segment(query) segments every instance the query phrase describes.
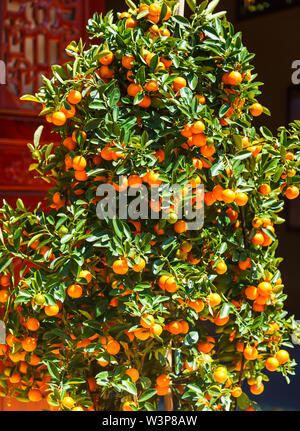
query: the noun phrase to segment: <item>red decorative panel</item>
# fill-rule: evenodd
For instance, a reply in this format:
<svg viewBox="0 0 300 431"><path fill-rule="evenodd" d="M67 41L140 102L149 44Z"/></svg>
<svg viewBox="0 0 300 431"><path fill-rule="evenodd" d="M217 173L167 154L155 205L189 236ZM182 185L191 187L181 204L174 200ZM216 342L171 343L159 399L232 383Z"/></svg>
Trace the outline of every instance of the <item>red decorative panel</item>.
<svg viewBox="0 0 300 431"><path fill-rule="evenodd" d="M32 109L32 104L27 104L18 100L20 95L27 93L34 94L41 85L41 74L49 74L50 66L57 63L64 63L68 58L65 52L66 45L73 40L77 40L83 36L87 18L85 14L87 2L80 0L35 0L31 1L21 0L1 0L2 29L0 58L6 63L7 73L7 84L2 89L0 103L1 108L15 109L19 107Z"/></svg>

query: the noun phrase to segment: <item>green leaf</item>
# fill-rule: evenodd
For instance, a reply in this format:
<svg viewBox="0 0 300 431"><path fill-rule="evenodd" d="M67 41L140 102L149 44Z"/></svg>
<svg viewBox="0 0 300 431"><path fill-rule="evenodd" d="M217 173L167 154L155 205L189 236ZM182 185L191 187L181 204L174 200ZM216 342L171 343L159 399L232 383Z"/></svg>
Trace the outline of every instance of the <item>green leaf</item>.
<svg viewBox="0 0 300 431"><path fill-rule="evenodd" d="M192 11L193 12L195 12L197 5L196 0L186 0L189 7Z"/></svg>
<svg viewBox="0 0 300 431"><path fill-rule="evenodd" d="M247 395L244 392L237 398L237 402L238 406L241 410L245 410L248 409L251 403Z"/></svg>
<svg viewBox="0 0 300 431"><path fill-rule="evenodd" d="M39 126L36 130L34 134L34 144L35 148L38 148L40 141L41 135L43 131L44 127L42 124L41 126Z"/></svg>
<svg viewBox="0 0 300 431"><path fill-rule="evenodd" d="M190 331L185 337L183 343L183 345L187 347L193 345L198 342L199 338L199 336L198 332L194 331Z"/></svg>
<svg viewBox="0 0 300 431"><path fill-rule="evenodd" d="M156 389L147 389L141 396L139 399L139 403L144 402L149 399L156 395L157 392Z"/></svg>
<svg viewBox="0 0 300 431"><path fill-rule="evenodd" d="M221 319L227 317L229 314L231 307L228 303L224 303L221 309L220 314L221 315L219 315Z"/></svg>

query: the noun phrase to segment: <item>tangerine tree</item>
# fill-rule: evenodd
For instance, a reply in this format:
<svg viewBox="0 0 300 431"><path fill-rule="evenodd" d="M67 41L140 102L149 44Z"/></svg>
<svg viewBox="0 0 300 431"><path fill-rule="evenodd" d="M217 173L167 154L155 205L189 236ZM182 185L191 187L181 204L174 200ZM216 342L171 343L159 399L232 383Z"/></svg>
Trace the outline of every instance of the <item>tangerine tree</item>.
<svg viewBox="0 0 300 431"><path fill-rule="evenodd" d="M128 0L129 11L118 14L117 21L111 11L105 17L95 14L86 27L91 39L90 45L73 42L65 49L71 58L66 64L52 66L52 79L43 78L44 85L35 96L26 95L22 99L43 105L40 115L46 117L60 141L59 145L42 144L42 127L36 132L33 144L29 144L34 161L30 168L39 177L53 184L48 196L49 211L28 211L19 199L15 210L5 202L1 210L0 281L1 316L7 327L6 343L1 345L1 396L36 402L46 396L51 410L156 410L161 395L165 397L165 408L180 410L253 410L254 403L246 394L248 384L253 395L261 394L268 379L265 370L280 372L286 377L294 372L295 361L289 357L290 335L297 325L283 308L286 297L279 267L281 259L275 255L278 243L274 226L285 221L279 215L284 206L284 198L293 199L299 195L299 147L300 121L281 128L274 134L265 127L255 128L253 118L270 112L258 102L260 82L256 81L251 62L254 56L242 44L241 36L226 19L224 12L213 13L218 1L204 2L197 7L189 0L194 12L190 20L176 13L176 2L144 0L139 6ZM99 218L97 208L105 198L97 195L98 186L110 185L116 193L114 204L125 191L130 202L141 188L160 192L159 199L145 202L156 217L122 219L119 206L113 217ZM176 198L167 208L163 194L166 185L180 184L183 197L199 209L198 195L204 190L205 219L203 228L191 230L185 216L178 218Z"/></svg>

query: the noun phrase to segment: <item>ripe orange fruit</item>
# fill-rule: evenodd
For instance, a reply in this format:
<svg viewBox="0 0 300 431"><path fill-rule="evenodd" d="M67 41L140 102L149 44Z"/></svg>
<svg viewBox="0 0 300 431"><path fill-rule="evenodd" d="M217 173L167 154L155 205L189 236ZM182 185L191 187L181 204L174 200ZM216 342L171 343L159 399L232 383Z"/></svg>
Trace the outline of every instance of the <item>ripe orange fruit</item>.
<svg viewBox="0 0 300 431"><path fill-rule="evenodd" d="M62 401L62 405L67 408L70 409L74 408L75 402L73 398L69 396L65 396Z"/></svg>
<svg viewBox="0 0 300 431"><path fill-rule="evenodd" d="M76 156L73 160L73 169L77 171L84 171L87 165L86 159L82 156Z"/></svg>
<svg viewBox="0 0 300 431"><path fill-rule="evenodd" d="M160 396L164 396L168 394L169 390L169 386L160 386L156 385L155 388L157 392L157 395Z"/></svg>
<svg viewBox="0 0 300 431"><path fill-rule="evenodd" d="M182 88L183 88L187 86L187 82L186 82L185 78L181 77L176 77L173 82L173 88L175 92L177 92Z"/></svg>
<svg viewBox="0 0 300 431"><path fill-rule="evenodd" d="M88 178L88 176L85 170L81 170L79 171L75 171L75 175L74 175L76 179L76 180L81 181L86 181Z"/></svg>
<svg viewBox="0 0 300 431"><path fill-rule="evenodd" d="M70 297L76 299L76 298L80 298L82 295L82 288L81 286L77 284L73 284L68 287L67 292Z"/></svg>
<svg viewBox="0 0 300 431"><path fill-rule="evenodd" d="M163 330L162 326L156 323L155 323L151 326L150 330L153 335L160 336Z"/></svg>
<svg viewBox="0 0 300 431"><path fill-rule="evenodd" d="M138 272L139 272L143 271L146 265L146 261L143 258L139 257L138 263L135 263L133 267L132 266L133 271Z"/></svg>
<svg viewBox="0 0 300 431"><path fill-rule="evenodd" d="M72 133L72 140L74 143L78 143L81 135L83 142L85 142L87 137L86 133L84 131L80 131L76 130Z"/></svg>
<svg viewBox="0 0 300 431"><path fill-rule="evenodd" d="M237 386L236 386L232 388L231 393L234 398L236 398L240 397L241 393L242 395L242 391L241 387Z"/></svg>
<svg viewBox="0 0 300 431"><path fill-rule="evenodd" d="M168 387L171 381L171 380L169 376L165 374L161 374L163 375L158 376L156 380L156 381L157 386L164 387Z"/></svg>
<svg viewBox="0 0 300 431"><path fill-rule="evenodd" d="M257 287L258 294L262 296L269 296L272 292L272 285L268 282L261 282Z"/></svg>
<svg viewBox="0 0 300 431"><path fill-rule="evenodd" d="M285 350L279 350L276 355L276 358L280 364L286 364L284 363L288 362L289 358L289 353Z"/></svg>
<svg viewBox="0 0 300 431"><path fill-rule="evenodd" d="M152 327L152 326L155 322L155 320L153 316L149 314L145 314L147 315L141 317L140 319L140 323L142 327L148 329Z"/></svg>
<svg viewBox="0 0 300 431"><path fill-rule="evenodd" d="M5 287L6 288L10 286L10 276L8 275L2 275L0 279L0 283L1 287Z"/></svg>
<svg viewBox="0 0 300 431"><path fill-rule="evenodd" d="M236 196L235 192L233 190L229 189L224 189L226 190L223 190L221 195L222 199L225 203L231 203L235 200Z"/></svg>
<svg viewBox="0 0 300 431"><path fill-rule="evenodd" d="M9 296L9 292L6 290L0 290L0 303L5 304L8 300Z"/></svg>
<svg viewBox="0 0 300 431"><path fill-rule="evenodd" d="M148 339L150 335L150 331L144 328L139 328L134 331L134 336L138 339L144 341Z"/></svg>
<svg viewBox="0 0 300 431"><path fill-rule="evenodd" d="M65 124L67 119L65 114L63 112L59 111L55 112L54 112L52 116L52 123L57 126L61 126Z"/></svg>
<svg viewBox="0 0 300 431"><path fill-rule="evenodd" d="M35 350L37 346L37 342L35 338L31 337L27 337L22 341L21 345L22 343L23 350L25 350L27 352L31 352Z"/></svg>
<svg viewBox="0 0 300 431"><path fill-rule="evenodd" d="M49 316L56 316L59 312L59 307L56 303L55 305L47 305L44 310L46 315Z"/></svg>
<svg viewBox="0 0 300 431"><path fill-rule="evenodd" d="M263 195L268 195L271 191L271 187L267 184L263 184L258 187L259 194L260 192Z"/></svg>
<svg viewBox="0 0 300 431"><path fill-rule="evenodd" d="M137 27L138 23L138 22L131 17L128 17L126 20L125 26L126 28L130 28L132 29Z"/></svg>
<svg viewBox="0 0 300 431"><path fill-rule="evenodd" d="M236 192L235 198L234 201L238 206L242 206L246 205L248 201L248 197L246 193L242 192Z"/></svg>
<svg viewBox="0 0 300 431"><path fill-rule="evenodd" d="M245 295L246 295L248 299L253 300L255 300L256 299L258 295L257 288L254 286L250 286L245 289Z"/></svg>
<svg viewBox="0 0 300 431"><path fill-rule="evenodd" d="M159 87L159 85L156 81L152 80L147 82L146 82L145 86L145 90L149 92L154 92L158 91Z"/></svg>
<svg viewBox="0 0 300 431"><path fill-rule="evenodd" d="M67 98L67 100L70 104L75 105L81 102L82 98L82 94L79 91L75 90L71 90Z"/></svg>
<svg viewBox="0 0 300 431"><path fill-rule="evenodd" d="M176 335L180 334L182 330L182 327L180 322L178 321L172 321L167 325L167 329L171 334Z"/></svg>
<svg viewBox="0 0 300 431"><path fill-rule="evenodd" d="M205 124L200 120L199 120L192 124L191 129L192 134L196 134L203 133L205 129Z"/></svg>
<svg viewBox="0 0 300 431"><path fill-rule="evenodd" d="M102 79L110 79L114 77L114 70L108 67L109 66L102 65L99 69L99 74Z"/></svg>
<svg viewBox="0 0 300 431"><path fill-rule="evenodd" d="M223 274L227 272L227 267L226 263L222 260L214 267L214 269L219 275Z"/></svg>
<svg viewBox="0 0 300 431"><path fill-rule="evenodd" d="M286 189L285 194L285 196L290 200L297 198L299 195L299 189L295 186L290 186Z"/></svg>
<svg viewBox="0 0 300 431"><path fill-rule="evenodd" d="M201 133L197 133L199 134L194 134L191 139L191 143L192 145L197 147L201 147L205 145L206 145L207 140L205 135Z"/></svg>
<svg viewBox="0 0 300 431"><path fill-rule="evenodd" d="M135 62L135 57L131 55L127 55L122 58L122 66L127 69L131 69L133 66L134 60Z"/></svg>
<svg viewBox="0 0 300 431"><path fill-rule="evenodd" d="M226 381L228 377L227 371L226 367L217 367L214 373L214 380L219 383L224 384Z"/></svg>
<svg viewBox="0 0 300 431"><path fill-rule="evenodd" d="M132 401L131 402L127 401L123 403L122 408L123 411L133 411L135 410L131 407L137 408L137 403L136 403Z"/></svg>
<svg viewBox="0 0 300 431"><path fill-rule="evenodd" d="M189 301L188 300L187 305L193 309L198 313L199 313L204 309L205 305L202 299L197 299L194 301Z"/></svg>
<svg viewBox="0 0 300 431"><path fill-rule="evenodd" d="M217 293L212 293L208 295L206 299L208 306L209 304L212 308L220 304L222 300L221 296Z"/></svg>
<svg viewBox="0 0 300 431"><path fill-rule="evenodd" d="M251 242L256 245L262 245L264 242L264 237L262 233L263 232L258 232L251 238Z"/></svg>
<svg viewBox="0 0 300 431"><path fill-rule="evenodd" d="M167 292L172 293L176 292L178 289L178 287L175 278L171 276L167 278L164 284L164 288Z"/></svg>
<svg viewBox="0 0 300 431"><path fill-rule="evenodd" d="M138 105L143 108L147 108L150 107L152 102L150 97L147 95L145 95L143 99Z"/></svg>
<svg viewBox="0 0 300 431"><path fill-rule="evenodd" d="M131 369L126 370L125 374L127 374L131 379L133 383L137 382L139 378L139 372L138 370L134 368L129 368Z"/></svg>
<svg viewBox="0 0 300 431"><path fill-rule="evenodd" d="M262 105L258 103L255 103L251 105L250 110L251 115L255 117L260 116L263 112L263 107Z"/></svg>
<svg viewBox="0 0 300 431"><path fill-rule="evenodd" d="M213 349L216 343L214 338L210 336L208 336L207 335L206 340L207 341L199 342L197 346L198 351L203 353L206 354L210 353Z"/></svg>
<svg viewBox="0 0 300 431"><path fill-rule="evenodd" d="M109 354L114 355L118 354L120 350L120 345L117 341L112 339L113 340L109 340L106 346L106 349Z"/></svg>
<svg viewBox="0 0 300 431"><path fill-rule="evenodd" d="M141 85L139 84L133 83L129 85L127 89L127 92L129 96L134 97L140 92L143 90Z"/></svg>
<svg viewBox="0 0 300 431"><path fill-rule="evenodd" d="M265 367L270 371L275 371L278 367L280 365L279 362L276 357L270 357L266 359L265 363Z"/></svg>
<svg viewBox="0 0 300 431"><path fill-rule="evenodd" d="M38 402L41 401L42 397L42 396L41 392L37 389L31 389L28 393L28 397L30 401L34 402Z"/></svg>
<svg viewBox="0 0 300 431"><path fill-rule="evenodd" d="M180 234L186 232L187 228L187 222L184 221L184 220L180 220L178 221L174 224L174 228L175 232Z"/></svg>
<svg viewBox="0 0 300 431"><path fill-rule="evenodd" d="M19 383L21 380L21 376L20 374L15 372L16 373L12 373L14 374L10 375L9 379L10 383L15 384Z"/></svg>
<svg viewBox="0 0 300 431"><path fill-rule="evenodd" d="M206 99L205 96L197 94L196 97L197 97L200 104L202 105L206 103Z"/></svg>
<svg viewBox="0 0 300 431"><path fill-rule="evenodd" d="M40 325L39 321L35 318L29 318L26 323L26 328L27 326L28 330L33 331L37 331L39 329Z"/></svg>
<svg viewBox="0 0 300 431"><path fill-rule="evenodd" d="M114 58L114 54L110 51L109 53L104 56L103 56L99 58L99 62L103 65L109 66L107 65L109 65L113 62Z"/></svg>
<svg viewBox="0 0 300 431"><path fill-rule="evenodd" d="M228 85L232 85L234 86L239 85L242 81L242 75L237 71L232 71L231 73L230 71L226 77L226 82Z"/></svg>
<svg viewBox="0 0 300 431"><path fill-rule="evenodd" d="M229 320L229 316L227 316L223 318L221 318L219 314L216 316L215 316L214 320L213 320L215 324L215 325L220 326L224 326Z"/></svg>
<svg viewBox="0 0 300 431"><path fill-rule="evenodd" d="M88 282L86 283L90 283L92 280L92 274L90 272L86 270L81 270L79 274L79 278L83 278Z"/></svg>
<svg viewBox="0 0 300 431"><path fill-rule="evenodd" d="M249 360L253 360L257 359L258 355L258 352L256 348L252 346L247 346L244 350L243 354L245 358L245 359Z"/></svg>
<svg viewBox="0 0 300 431"><path fill-rule="evenodd" d="M249 268L251 268L252 265L251 260L248 256L245 261L240 261L239 260L238 265L241 270L245 270Z"/></svg>
<svg viewBox="0 0 300 431"><path fill-rule="evenodd" d="M250 390L252 394L257 395L261 394L264 390L264 386L263 383L260 383L260 384L258 387L257 384L255 384L250 386Z"/></svg>
<svg viewBox="0 0 300 431"><path fill-rule="evenodd" d="M122 258L115 261L114 260L113 267L113 271L117 274L123 275L127 273L129 268L128 265L127 261L123 258Z"/></svg>

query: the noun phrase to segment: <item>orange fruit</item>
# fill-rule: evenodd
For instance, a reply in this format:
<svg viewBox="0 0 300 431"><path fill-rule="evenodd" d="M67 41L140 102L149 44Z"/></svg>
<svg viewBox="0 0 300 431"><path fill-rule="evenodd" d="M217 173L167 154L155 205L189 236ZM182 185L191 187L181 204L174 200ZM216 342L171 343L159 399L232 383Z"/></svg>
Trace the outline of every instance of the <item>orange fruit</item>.
<svg viewBox="0 0 300 431"><path fill-rule="evenodd" d="M185 78L181 77L176 77L173 82L173 88L175 92L177 92L182 88L183 88L187 86L187 82L186 82Z"/></svg>
<svg viewBox="0 0 300 431"><path fill-rule="evenodd" d="M67 98L67 100L70 104L75 105L81 102L82 98L82 94L79 91L75 90L71 90Z"/></svg>
<svg viewBox="0 0 300 431"><path fill-rule="evenodd" d="M236 192L234 201L238 206L242 206L246 205L248 201L248 197L246 193L240 192Z"/></svg>
<svg viewBox="0 0 300 431"><path fill-rule="evenodd" d="M226 190L223 190L221 195L222 199L225 203L231 203L235 200L236 196L235 192L233 190L229 189L224 189Z"/></svg>
<svg viewBox="0 0 300 431"><path fill-rule="evenodd" d="M146 81L145 87L144 87L146 91L151 92L155 92L159 89L159 85L156 81L152 80L147 82Z"/></svg>
<svg viewBox="0 0 300 431"><path fill-rule="evenodd" d="M62 405L67 408L70 409L74 408L75 402L73 398L69 396L65 396L62 401Z"/></svg>
<svg viewBox="0 0 300 431"><path fill-rule="evenodd" d="M264 242L264 237L262 233L263 232L258 232L251 238L251 242L256 245L262 245Z"/></svg>
<svg viewBox="0 0 300 431"><path fill-rule="evenodd" d="M144 259L140 257L139 256L138 263L135 263L133 267L132 266L133 271L138 272L139 272L143 271L146 265L146 263Z"/></svg>
<svg viewBox="0 0 300 431"><path fill-rule="evenodd" d="M110 51L109 53L104 56L103 56L99 58L99 62L103 65L107 66L111 64L113 62L114 58L114 54Z"/></svg>
<svg viewBox="0 0 300 431"><path fill-rule="evenodd" d="M120 344L115 340L111 340L107 342L106 349L109 354L114 355L118 354L120 350Z"/></svg>
<svg viewBox="0 0 300 431"><path fill-rule="evenodd" d="M79 278L83 278L88 282L86 283L90 283L92 280L92 274L90 272L86 270L81 270L79 274Z"/></svg>
<svg viewBox="0 0 300 431"><path fill-rule="evenodd" d="M226 381L228 377L227 370L225 367L217 367L214 373L214 380L219 383L224 384Z"/></svg>
<svg viewBox="0 0 300 431"><path fill-rule="evenodd" d="M157 386L164 387L168 387L171 381L171 380L169 376L165 374L161 374L163 375L158 376L156 380L156 381Z"/></svg>
<svg viewBox="0 0 300 431"><path fill-rule="evenodd" d="M222 300L219 294L217 293L212 293L208 295L206 299L208 305L212 307L212 308L220 304Z"/></svg>
<svg viewBox="0 0 300 431"><path fill-rule="evenodd" d="M133 411L135 410L131 407L137 408L137 403L136 403L132 401L132 402L127 401L123 403L122 408L123 411Z"/></svg>
<svg viewBox="0 0 300 431"><path fill-rule="evenodd" d="M126 28L130 28L132 29L137 27L138 23L138 22L131 17L128 17L126 20L125 26Z"/></svg>
<svg viewBox="0 0 300 431"><path fill-rule="evenodd" d="M226 83L229 85L234 85L232 86L239 85L242 81L242 75L237 71L232 71L231 73L230 71L226 77Z"/></svg>
<svg viewBox="0 0 300 431"><path fill-rule="evenodd" d="M256 348L252 346L247 346L244 350L243 354L245 358L245 359L249 360L253 360L257 359L258 355L258 352Z"/></svg>
<svg viewBox="0 0 300 431"><path fill-rule="evenodd" d="M285 196L290 200L297 198L299 195L299 189L295 186L290 186L286 189L285 194Z"/></svg>
<svg viewBox="0 0 300 431"><path fill-rule="evenodd" d="M129 268L128 265L127 261L123 258L114 261L112 269L117 274L123 275L127 273Z"/></svg>
<svg viewBox="0 0 300 431"><path fill-rule="evenodd" d="M262 105L258 103L255 103L251 105L250 110L251 115L255 117L260 116L263 112L263 107Z"/></svg>
<svg viewBox="0 0 300 431"><path fill-rule="evenodd" d="M39 321L35 318L29 318L26 323L26 326L28 330L33 331L37 331L39 329L40 325Z"/></svg>
<svg viewBox="0 0 300 431"><path fill-rule="evenodd" d="M206 354L210 353L213 349L215 345L216 342L214 338L210 336L208 336L207 335L206 340L207 341L199 342L197 346L198 351L203 353Z"/></svg>
<svg viewBox="0 0 300 431"><path fill-rule="evenodd" d="M162 326L156 323L154 323L151 327L150 329L151 333L157 336L160 336L163 330Z"/></svg>
<svg viewBox="0 0 300 431"><path fill-rule="evenodd" d="M205 129L205 127L204 123L200 120L196 121L196 122L192 124L191 128L191 132L194 134L196 134L203 133Z"/></svg>
<svg viewBox="0 0 300 431"><path fill-rule="evenodd" d="M219 262L214 268L214 269L219 275L223 274L227 272L227 266L226 264L223 260Z"/></svg>
<svg viewBox="0 0 300 431"><path fill-rule="evenodd" d="M139 328L134 331L134 336L138 339L144 341L148 339L150 335L150 331L144 328Z"/></svg>
<svg viewBox="0 0 300 431"><path fill-rule="evenodd" d="M223 318L221 318L219 314L213 319L214 323L218 326L224 326L229 320L229 316L227 316Z"/></svg>
<svg viewBox="0 0 300 431"><path fill-rule="evenodd" d="M252 394L257 395L261 394L264 390L264 386L263 383L260 383L260 384L258 387L257 384L255 384L250 386L250 390Z"/></svg>
<svg viewBox="0 0 300 431"><path fill-rule="evenodd" d="M265 362L265 366L268 370L273 372L274 371L277 369L280 364L276 357L268 357Z"/></svg>
<svg viewBox="0 0 300 431"><path fill-rule="evenodd" d="M257 288L254 286L250 286L245 289L245 295L246 295L248 299L253 300L255 300L256 299L258 295Z"/></svg>
<svg viewBox="0 0 300 431"><path fill-rule="evenodd" d="M242 390L240 386L236 386L234 387L233 387L231 391L231 395L235 398L241 397L239 396L242 394Z"/></svg>
<svg viewBox="0 0 300 431"><path fill-rule="evenodd" d="M61 126L65 124L67 119L65 114L63 112L59 111L55 112L54 112L52 116L52 123L57 126Z"/></svg>
<svg viewBox="0 0 300 431"><path fill-rule="evenodd" d="M73 169L77 171L84 171L87 165L86 159L82 156L76 156L73 160Z"/></svg>
<svg viewBox="0 0 300 431"><path fill-rule="evenodd" d="M41 401L42 397L42 396L41 392L37 389L31 389L28 393L28 397L30 401L34 402L38 402Z"/></svg>
<svg viewBox="0 0 300 431"><path fill-rule="evenodd" d="M167 329L171 334L176 335L181 333L182 329L181 323L178 321L172 321L167 325Z"/></svg>
<svg viewBox="0 0 300 431"><path fill-rule="evenodd" d="M103 65L99 68L99 74L102 79L110 79L114 77L114 70L113 70L107 66Z"/></svg>
<svg viewBox="0 0 300 431"><path fill-rule="evenodd" d="M260 192L261 194L266 196L267 195L271 192L271 187L267 184L263 184L258 187L259 194Z"/></svg>
<svg viewBox="0 0 300 431"><path fill-rule="evenodd" d="M0 303L5 304L8 300L9 296L9 292L6 290L0 290Z"/></svg>
<svg viewBox="0 0 300 431"><path fill-rule="evenodd" d="M289 358L289 353L285 350L279 350L276 355L276 358L280 364L286 364L284 363L288 362Z"/></svg>
<svg viewBox="0 0 300 431"><path fill-rule="evenodd" d="M133 83L129 85L127 89L127 92L129 96L134 97L143 90L142 86L138 84L134 83Z"/></svg>
<svg viewBox="0 0 300 431"><path fill-rule="evenodd" d="M160 386L156 385L155 388L157 392L157 395L160 396L164 396L168 394L169 392L169 386Z"/></svg>
<svg viewBox="0 0 300 431"><path fill-rule="evenodd" d="M180 220L178 221L174 224L174 228L175 232L180 234L186 232L187 228L187 222L184 221L184 220Z"/></svg>
<svg viewBox="0 0 300 431"><path fill-rule="evenodd" d="M130 368L126 370L125 374L127 374L131 379L133 383L137 382L139 378L139 371L137 369L133 368Z"/></svg>
<svg viewBox="0 0 300 431"><path fill-rule="evenodd" d="M35 338L31 337L26 337L21 343L24 350L24 351L29 352L31 352L35 350L37 346L37 342Z"/></svg>
<svg viewBox="0 0 300 431"><path fill-rule="evenodd" d="M147 315L141 317L140 319L140 323L142 327L148 329L152 327L152 326L155 322L155 320L153 316L149 314L145 314Z"/></svg>
<svg viewBox="0 0 300 431"><path fill-rule="evenodd" d="M133 62L135 61L135 57L131 55L127 55L122 58L122 66L127 69L131 69L133 66Z"/></svg>
<svg viewBox="0 0 300 431"><path fill-rule="evenodd" d="M70 297L76 299L76 298L80 298L82 295L82 288L81 286L77 284L73 284L68 287L67 292Z"/></svg>
<svg viewBox="0 0 300 431"><path fill-rule="evenodd" d="M46 315L49 316L56 316L59 312L59 307L56 303L55 305L47 305L44 310Z"/></svg>
<svg viewBox="0 0 300 431"><path fill-rule="evenodd" d="M194 301L189 301L188 300L187 305L193 309L198 313L199 313L203 310L205 306L203 300L201 299L197 299Z"/></svg>
<svg viewBox="0 0 300 431"><path fill-rule="evenodd" d="M192 135L191 141L192 145L197 147L201 147L205 145L206 145L207 140L205 135L201 133L196 134Z"/></svg>
<svg viewBox="0 0 300 431"><path fill-rule="evenodd" d="M272 292L272 285L268 282L261 282L257 287L258 294L262 296L269 296Z"/></svg>
<svg viewBox="0 0 300 431"><path fill-rule="evenodd" d="M147 95L145 95L143 99L138 105L143 108L147 108L150 107L152 102L150 97Z"/></svg>

